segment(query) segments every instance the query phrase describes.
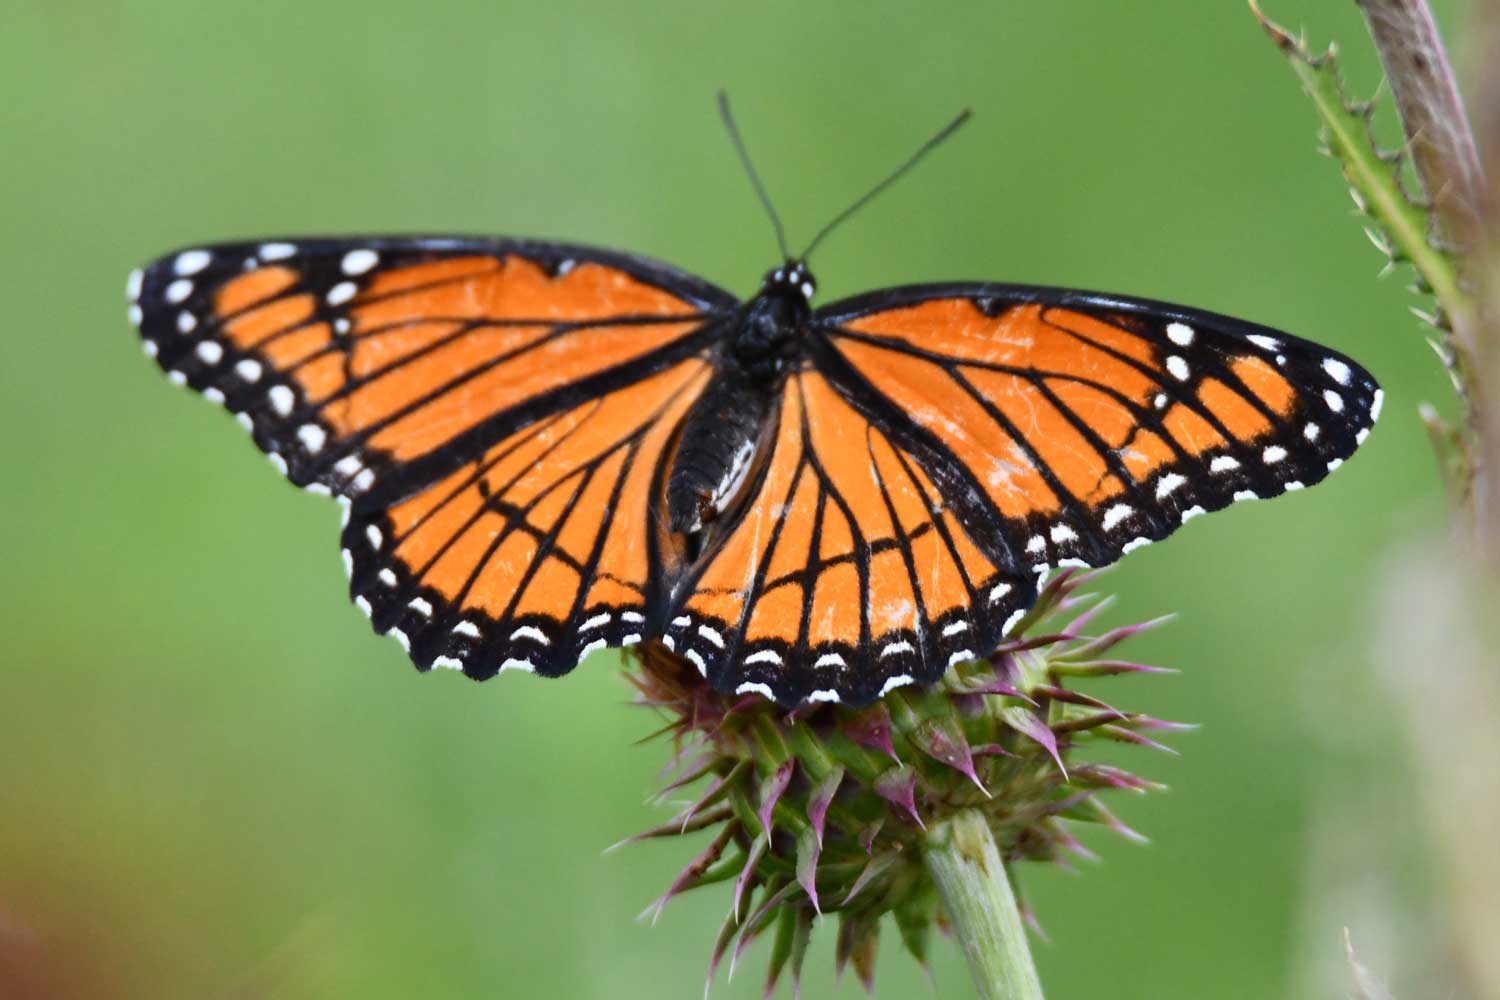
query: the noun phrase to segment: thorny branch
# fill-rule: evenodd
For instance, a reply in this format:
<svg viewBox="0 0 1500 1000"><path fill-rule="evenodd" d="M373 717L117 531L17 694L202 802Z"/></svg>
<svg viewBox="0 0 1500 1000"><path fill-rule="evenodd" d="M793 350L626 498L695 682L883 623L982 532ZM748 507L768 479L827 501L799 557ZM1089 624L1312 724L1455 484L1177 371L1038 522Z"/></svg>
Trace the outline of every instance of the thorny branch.
<svg viewBox="0 0 1500 1000"><path fill-rule="evenodd" d="M1426 0L1357 0L1385 70L1407 137L1411 156L1431 208L1436 238L1448 245L1458 258L1461 281L1474 306L1463 314L1449 316L1456 347L1464 361L1459 367L1473 441L1473 527L1479 547L1492 566L1500 566L1500 419L1500 282L1494 275L1500 257L1500 224L1490 192L1499 190L1500 104L1500 70L1493 59L1481 59L1476 98L1481 143L1476 143L1449 60ZM1476 0L1481 43L1500 42L1500 0ZM1486 150L1491 171L1487 178L1478 149ZM1494 52L1493 46L1484 43L1483 52Z"/></svg>

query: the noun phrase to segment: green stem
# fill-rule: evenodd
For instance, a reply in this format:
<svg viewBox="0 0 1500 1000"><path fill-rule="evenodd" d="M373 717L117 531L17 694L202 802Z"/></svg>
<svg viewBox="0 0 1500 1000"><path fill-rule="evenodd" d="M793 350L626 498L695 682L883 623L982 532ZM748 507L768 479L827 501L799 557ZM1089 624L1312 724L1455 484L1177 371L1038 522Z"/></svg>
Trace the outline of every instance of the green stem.
<svg viewBox="0 0 1500 1000"><path fill-rule="evenodd" d="M1042 1000L1043 995L1014 893L988 824L982 814L970 808L933 827L927 837L923 858L944 902L950 925L964 952L981 1000Z"/></svg>

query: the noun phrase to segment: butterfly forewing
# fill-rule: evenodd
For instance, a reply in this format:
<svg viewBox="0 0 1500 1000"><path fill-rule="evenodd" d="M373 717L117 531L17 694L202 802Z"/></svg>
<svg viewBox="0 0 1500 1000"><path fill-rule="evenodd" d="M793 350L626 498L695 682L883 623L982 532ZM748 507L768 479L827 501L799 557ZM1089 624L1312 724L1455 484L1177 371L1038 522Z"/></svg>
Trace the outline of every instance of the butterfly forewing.
<svg viewBox="0 0 1500 1000"><path fill-rule="evenodd" d="M1194 516L1242 499L1268 497L1314 484L1353 453L1378 415L1381 395L1373 379L1350 359L1317 345L1234 319L1148 301L1043 288L984 285L890 290L824 308L817 317L822 343L819 363L854 406L878 419L895 420L925 446L916 452L953 505L979 504L983 512L965 519L977 545L993 558L1038 568L1068 564L1105 565L1136 546L1164 537Z"/></svg>
<svg viewBox="0 0 1500 1000"><path fill-rule="evenodd" d="M189 250L166 256L132 278L133 311L148 349L170 376L223 403L251 429L256 442L297 484L354 498L394 475L387 496L422 486L426 480L481 453L495 440L585 398L609 392L702 351L705 321L735 302L727 293L659 265L588 248L525 242L451 238L236 243Z"/></svg>

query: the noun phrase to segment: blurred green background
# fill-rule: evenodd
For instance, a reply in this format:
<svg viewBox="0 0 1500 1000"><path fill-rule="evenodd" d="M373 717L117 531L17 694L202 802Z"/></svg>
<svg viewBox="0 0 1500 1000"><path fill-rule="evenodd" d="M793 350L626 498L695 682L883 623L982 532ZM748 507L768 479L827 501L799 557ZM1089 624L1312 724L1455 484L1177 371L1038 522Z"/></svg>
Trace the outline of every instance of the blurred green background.
<svg viewBox="0 0 1500 1000"><path fill-rule="evenodd" d="M1443 521L1443 502L1414 406L1447 393L1407 307L1404 273L1381 280L1333 164L1313 154L1315 121L1287 68L1239 0L1064 3L621 4L38 2L8 4L0 37L0 248L4 357L0 365L0 615L8 653L0 683L0 995L148 997L696 997L724 899L712 890L674 902L654 928L634 918L687 859L684 845L651 844L603 856L601 848L663 817L644 804L665 748L631 744L653 728L604 653L562 682L422 677L348 605L336 547L337 507L281 483L226 414L171 386L141 356L121 296L127 269L184 242L313 232L468 231L566 238L646 252L746 293L775 258L771 234L714 115L712 93L725 85L795 245L964 105L978 113L962 135L828 243L815 263L825 301L886 283L991 278L1132 292L1240 315L1322 341L1358 358L1386 384L1387 416L1359 457L1317 490L1212 516L1126 561L1103 582L1121 597L1109 621L1179 613L1132 652L1183 674L1111 683L1108 699L1204 727L1173 740L1183 757L1131 756L1170 793L1115 804L1153 845L1089 837L1104 859L1076 875L1030 868L1019 877L1051 939L1036 945L1049 996L1130 998L1340 996L1326 973L1345 922L1369 940L1367 872L1330 813L1377 830L1401 818L1388 716L1370 675L1371 587L1392 547ZM1319 41L1338 36L1362 92L1379 78L1355 5L1276 0L1269 12ZM928 986L889 934L878 974L883 996L927 995ZM857 995L853 979L834 987L830 929L816 936L805 996ZM939 941L933 972L938 996L972 995L955 948ZM715 996L758 998L764 945L737 978ZM1419 861L1398 879L1418 901L1427 890ZM1451 30L1462 10L1438 5Z"/></svg>

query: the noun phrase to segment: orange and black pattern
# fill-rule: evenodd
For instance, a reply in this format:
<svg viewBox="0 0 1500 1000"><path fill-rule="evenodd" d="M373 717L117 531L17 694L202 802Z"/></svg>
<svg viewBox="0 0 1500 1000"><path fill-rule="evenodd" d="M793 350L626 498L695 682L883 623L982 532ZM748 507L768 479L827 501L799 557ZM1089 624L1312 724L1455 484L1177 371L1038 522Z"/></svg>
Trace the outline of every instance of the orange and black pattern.
<svg viewBox="0 0 1500 1000"><path fill-rule="evenodd" d="M1361 445L1379 413L1382 392L1355 362L1321 346L1229 317L1144 300L1019 285L926 286L882 292L826 307L819 316L828 348L819 362L848 393L874 412L899 413L908 434L928 448L933 470L950 497L973 498L980 513L1006 526L993 557L1028 566L1105 565L1134 548L1162 538L1193 517L1239 500L1271 497L1318 483Z"/></svg>
<svg viewBox="0 0 1500 1000"><path fill-rule="evenodd" d="M1103 566L1207 511L1316 484L1355 451L1380 413L1380 389L1351 359L1262 326L1167 304L1058 289L969 284L890 289L811 310L812 279L796 261L768 275L760 294L746 303L692 276L628 254L543 242L398 238L225 244L175 253L132 275L126 293L148 352L174 380L229 408L289 480L346 505L343 552L354 602L422 668L449 667L481 680L508 669L562 675L591 651L657 639L696 665L719 691L762 694L789 706L817 700L863 705L896 687L933 681L955 662L987 654L1034 601L1040 581L1053 566ZM664 497L679 474L694 507L690 534L674 533ZM686 427L697 428L691 460L676 461Z"/></svg>
<svg viewBox="0 0 1500 1000"><path fill-rule="evenodd" d="M987 533L947 499L916 454L896 442L901 435L862 415L820 372L808 370L792 375L783 387L779 424L759 486L731 535L701 563L677 615L669 622L666 643L693 662L721 689L760 693L784 702L827 701L867 703L896 686L939 677L951 664L987 654L1036 596L1037 578L1025 569L990 557L974 540Z"/></svg>

